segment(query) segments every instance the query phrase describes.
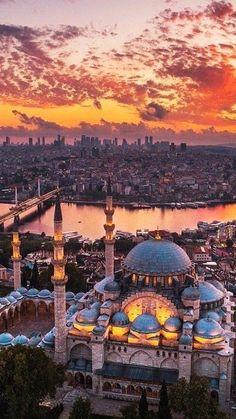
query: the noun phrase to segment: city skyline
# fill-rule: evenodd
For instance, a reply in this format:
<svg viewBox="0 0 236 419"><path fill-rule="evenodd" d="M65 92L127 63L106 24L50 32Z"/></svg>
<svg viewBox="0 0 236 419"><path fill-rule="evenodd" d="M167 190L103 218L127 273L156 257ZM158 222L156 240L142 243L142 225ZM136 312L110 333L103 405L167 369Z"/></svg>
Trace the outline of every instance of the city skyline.
<svg viewBox="0 0 236 419"><path fill-rule="evenodd" d="M1 0L0 4L1 22L0 29L1 65L0 88L1 92L0 115L0 136L22 137L44 135L51 137L59 133L70 139L83 134L134 139L150 133L156 139L165 139L173 141L204 144L231 143L236 140L236 83L235 66L236 2L199 0L193 2L164 0L158 2L153 0L141 1L111 1L103 0L99 2L70 0L48 1L46 5L42 2Z"/></svg>

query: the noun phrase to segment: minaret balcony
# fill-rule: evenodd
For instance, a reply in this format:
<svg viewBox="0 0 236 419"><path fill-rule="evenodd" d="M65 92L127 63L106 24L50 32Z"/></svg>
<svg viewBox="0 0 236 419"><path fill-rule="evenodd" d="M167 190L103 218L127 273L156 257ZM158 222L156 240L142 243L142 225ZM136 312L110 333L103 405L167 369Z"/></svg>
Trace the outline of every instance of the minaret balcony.
<svg viewBox="0 0 236 419"><path fill-rule="evenodd" d="M61 258L63 259L53 259L52 262L53 266L65 266L66 262L66 258Z"/></svg>
<svg viewBox="0 0 236 419"><path fill-rule="evenodd" d="M23 259L22 258L20 254L19 255L15 255L11 257L11 260L14 262L19 262Z"/></svg>
<svg viewBox="0 0 236 419"><path fill-rule="evenodd" d="M115 224L104 224L104 228L107 233L111 232L111 234L114 230L115 226Z"/></svg>
<svg viewBox="0 0 236 419"><path fill-rule="evenodd" d="M62 239L58 240L55 239L55 235L53 241L53 246L58 246L56 247L60 246L64 246L65 242L64 236Z"/></svg>
<svg viewBox="0 0 236 419"><path fill-rule="evenodd" d="M115 212L114 208L105 208L104 212L106 216L107 215L113 216L114 214L114 210Z"/></svg>
<svg viewBox="0 0 236 419"><path fill-rule="evenodd" d="M18 239L16 240L14 240L11 242L12 246L20 247L21 243L22 242Z"/></svg>

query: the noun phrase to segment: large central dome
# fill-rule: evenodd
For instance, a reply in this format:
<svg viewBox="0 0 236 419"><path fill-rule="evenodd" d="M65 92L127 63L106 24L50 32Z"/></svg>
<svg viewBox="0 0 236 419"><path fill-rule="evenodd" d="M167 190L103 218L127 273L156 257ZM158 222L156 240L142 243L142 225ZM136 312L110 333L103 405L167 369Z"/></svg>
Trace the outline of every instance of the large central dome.
<svg viewBox="0 0 236 419"><path fill-rule="evenodd" d="M191 262L188 256L184 250L173 242L165 240L156 240L151 239L143 242L134 247L128 254L123 263L123 267L127 272L143 275L159 276L178 275L182 273L190 272L191 268Z"/></svg>

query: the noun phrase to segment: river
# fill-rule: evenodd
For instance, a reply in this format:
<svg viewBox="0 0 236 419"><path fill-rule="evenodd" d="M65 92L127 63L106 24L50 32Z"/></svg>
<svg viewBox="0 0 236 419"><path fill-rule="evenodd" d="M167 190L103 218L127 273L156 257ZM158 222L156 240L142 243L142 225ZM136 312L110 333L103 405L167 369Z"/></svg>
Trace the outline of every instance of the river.
<svg viewBox="0 0 236 419"><path fill-rule="evenodd" d="M133 210L123 207L116 207L114 215L114 221L117 230L127 231L135 233L137 229L155 229L158 225L160 229L167 229L171 231L181 232L184 228L196 228L198 221L205 221L210 222L215 220L224 221L230 221L236 218L236 204L228 204L212 207L201 208L195 209L179 209L157 208ZM104 235L104 229L105 215L101 206L89 205L80 205L63 203L62 206L64 232L77 231L81 233L84 237L88 237L92 239L99 238ZM40 233L44 232L49 235L53 235L53 216L54 210L51 206L50 208L33 220L20 226L20 231L25 232L30 231L36 233ZM10 205L6 204L0 204L0 215L5 213L9 209Z"/></svg>

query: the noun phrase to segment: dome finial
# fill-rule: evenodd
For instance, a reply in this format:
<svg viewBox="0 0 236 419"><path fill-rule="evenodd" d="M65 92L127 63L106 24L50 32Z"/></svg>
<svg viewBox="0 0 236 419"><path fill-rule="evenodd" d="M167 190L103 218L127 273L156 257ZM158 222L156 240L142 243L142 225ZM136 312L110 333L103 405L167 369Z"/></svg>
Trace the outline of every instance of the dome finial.
<svg viewBox="0 0 236 419"><path fill-rule="evenodd" d="M161 240L161 237L159 233L159 226L157 226L156 234L155 239L157 240Z"/></svg>

